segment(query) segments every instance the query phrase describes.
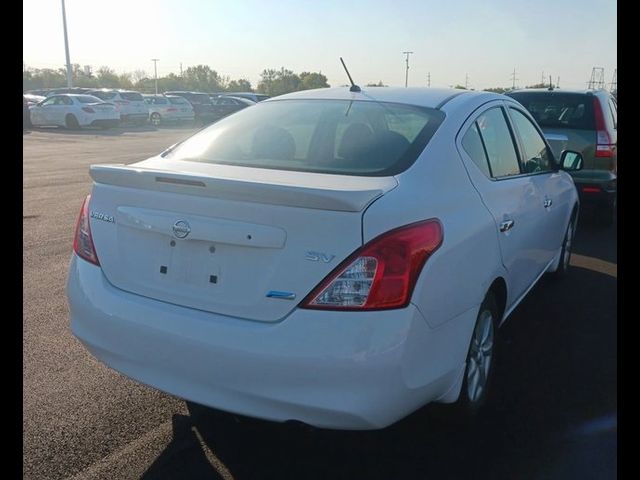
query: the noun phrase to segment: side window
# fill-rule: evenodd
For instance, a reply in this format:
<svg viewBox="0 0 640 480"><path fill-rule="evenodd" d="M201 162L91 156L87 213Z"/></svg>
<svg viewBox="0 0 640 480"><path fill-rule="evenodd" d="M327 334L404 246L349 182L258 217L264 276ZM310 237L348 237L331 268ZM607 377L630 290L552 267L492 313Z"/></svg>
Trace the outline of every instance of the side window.
<svg viewBox="0 0 640 480"><path fill-rule="evenodd" d="M501 108L497 107L489 110L480 115L476 121L479 131L485 147L492 175L495 178L517 175L521 174L515 147L512 137L503 112Z"/></svg>
<svg viewBox="0 0 640 480"><path fill-rule="evenodd" d="M513 108L509 108L510 113L516 129L522 142L523 151L523 169L525 173L530 173L546 171L551 171L553 167L551 156L542 137L531 121L521 112Z"/></svg>
<svg viewBox="0 0 640 480"><path fill-rule="evenodd" d="M54 96L49 98L41 104L43 105L41 106L47 106L54 105L56 101L57 97Z"/></svg>
<svg viewBox="0 0 640 480"><path fill-rule="evenodd" d="M73 105L73 100L69 97L65 97L67 96L63 97L62 98L62 104L67 105Z"/></svg>
<svg viewBox="0 0 640 480"><path fill-rule="evenodd" d="M612 100L610 97L608 101L613 120L613 124L615 129L617 129L617 109L616 105Z"/></svg>
<svg viewBox="0 0 640 480"><path fill-rule="evenodd" d="M475 121L465 134L462 140L462 145L467 154L487 177L491 177L491 173L489 167L486 154L478 128Z"/></svg>

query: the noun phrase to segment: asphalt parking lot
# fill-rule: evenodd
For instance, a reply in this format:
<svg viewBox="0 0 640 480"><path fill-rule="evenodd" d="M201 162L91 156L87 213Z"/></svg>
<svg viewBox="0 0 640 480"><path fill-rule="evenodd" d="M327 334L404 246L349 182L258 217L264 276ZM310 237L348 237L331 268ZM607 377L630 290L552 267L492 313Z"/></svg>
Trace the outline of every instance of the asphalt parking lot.
<svg viewBox="0 0 640 480"><path fill-rule="evenodd" d="M23 432L23 470L26 479L292 478L581 479L615 478L617 473L617 277L616 226L603 229L590 220L579 223L570 275L562 281L542 280L499 332L501 342L496 373L495 394L485 413L473 423L462 423L450 418L443 406L427 406L387 429L371 432L346 432L319 430L292 424L277 424L235 416L194 405L133 382L95 361L69 331L64 287L76 218L83 200L90 189L89 165L95 163L129 163L151 156L196 131L191 127L160 128L143 128L69 131L61 129L40 129L23 133Z"/></svg>

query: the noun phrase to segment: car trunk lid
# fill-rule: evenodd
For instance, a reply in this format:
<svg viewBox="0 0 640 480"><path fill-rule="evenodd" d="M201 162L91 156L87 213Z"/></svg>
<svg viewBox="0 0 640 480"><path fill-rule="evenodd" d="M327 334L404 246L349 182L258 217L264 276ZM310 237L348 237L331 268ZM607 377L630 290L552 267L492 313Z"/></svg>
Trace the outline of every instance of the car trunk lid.
<svg viewBox="0 0 640 480"><path fill-rule="evenodd" d="M240 318L269 322L281 320L341 261L362 244L362 212L373 201L398 184L393 177L361 177L284 171L167 160L157 157L131 166L109 165L92 165L90 173L95 182L91 203L91 228L98 257L106 278L118 288L141 295L179 305Z"/></svg>

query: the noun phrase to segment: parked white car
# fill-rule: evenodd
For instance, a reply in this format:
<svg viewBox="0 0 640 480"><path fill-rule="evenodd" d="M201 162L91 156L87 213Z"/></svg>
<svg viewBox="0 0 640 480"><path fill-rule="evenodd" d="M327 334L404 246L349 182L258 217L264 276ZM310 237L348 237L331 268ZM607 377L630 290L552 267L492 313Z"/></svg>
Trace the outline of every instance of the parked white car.
<svg viewBox="0 0 640 480"><path fill-rule="evenodd" d="M144 102L148 105L149 113L149 120L151 124L157 126L164 123L177 122L193 122L195 118L194 110L192 105L185 98L177 96L149 95L144 95Z"/></svg>
<svg viewBox="0 0 640 480"><path fill-rule="evenodd" d="M335 88L299 92L264 101L222 120L153 158L130 165L93 165L89 171L95 183L79 214L67 286L72 331L96 358L133 379L194 402L235 413L277 421L296 420L321 427L349 429L383 428L429 402L458 403L461 409L475 411L487 397L497 330L545 272L565 273L568 268L579 203L573 180L559 165L581 168L581 154L565 151L558 163L533 119L519 103L499 94L461 90L409 88L374 88L359 92Z"/></svg>
<svg viewBox="0 0 640 480"><path fill-rule="evenodd" d="M60 126L72 129L89 126L95 126L103 128L108 128L117 126L120 120L120 115L115 106L91 95L75 94L60 94L50 96L38 104L30 106L31 123L35 126Z"/></svg>
<svg viewBox="0 0 640 480"><path fill-rule="evenodd" d="M89 95L93 95L105 101L115 104L119 111L121 121L126 122L131 122L137 124L146 124L148 120L149 112L148 106L144 101L142 94L138 92L118 89L101 89L88 92Z"/></svg>

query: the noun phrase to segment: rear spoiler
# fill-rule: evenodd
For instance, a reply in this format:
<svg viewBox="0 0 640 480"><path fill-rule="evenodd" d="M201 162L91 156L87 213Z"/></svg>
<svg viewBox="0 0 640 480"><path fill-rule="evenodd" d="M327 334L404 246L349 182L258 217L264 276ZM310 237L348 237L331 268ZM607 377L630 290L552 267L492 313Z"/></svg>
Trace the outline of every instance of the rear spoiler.
<svg viewBox="0 0 640 480"><path fill-rule="evenodd" d="M267 171L260 169L206 165L222 175L215 176L198 173L189 173L153 168L145 168L122 165L91 165L89 174L96 183L123 187L209 197L248 202L327 210L355 212L361 211L376 199L397 186L397 181L392 177L361 177L318 174L302 172L286 172L298 177L296 183L284 184L276 180L276 176L282 176L282 171ZM242 176L237 174L242 170Z"/></svg>

